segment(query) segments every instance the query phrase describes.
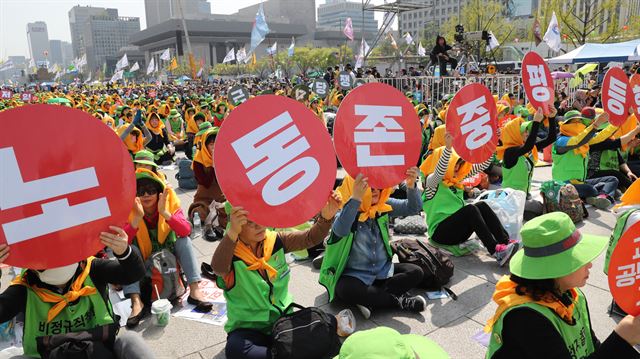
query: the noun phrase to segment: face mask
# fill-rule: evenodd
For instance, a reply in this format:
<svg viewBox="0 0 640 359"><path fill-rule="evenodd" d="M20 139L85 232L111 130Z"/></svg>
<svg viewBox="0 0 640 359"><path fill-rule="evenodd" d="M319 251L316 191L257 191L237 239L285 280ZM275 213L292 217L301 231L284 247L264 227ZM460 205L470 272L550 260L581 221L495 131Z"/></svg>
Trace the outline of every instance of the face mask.
<svg viewBox="0 0 640 359"><path fill-rule="evenodd" d="M78 267L78 262L73 264L56 268L48 269L41 272L37 272L40 280L44 283L54 286L62 285L68 283L72 278L76 271Z"/></svg>

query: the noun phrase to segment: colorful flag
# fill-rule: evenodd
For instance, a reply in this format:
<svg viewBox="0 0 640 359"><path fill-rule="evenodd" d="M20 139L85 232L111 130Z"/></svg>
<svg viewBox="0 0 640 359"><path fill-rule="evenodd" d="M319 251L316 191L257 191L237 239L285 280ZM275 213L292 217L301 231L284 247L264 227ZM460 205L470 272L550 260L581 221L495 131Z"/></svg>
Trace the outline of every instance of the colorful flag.
<svg viewBox="0 0 640 359"><path fill-rule="evenodd" d="M417 52L419 57L425 57L426 55L426 49L422 46L421 42L419 42Z"/></svg>
<svg viewBox="0 0 640 359"><path fill-rule="evenodd" d="M255 52L254 52L251 57L251 65L255 66L257 63L257 58Z"/></svg>
<svg viewBox="0 0 640 359"><path fill-rule="evenodd" d="M543 38L544 42L549 46L549 48L556 52L560 51L561 45L561 37L558 23L557 18L555 12L553 12L552 17L547 30Z"/></svg>
<svg viewBox="0 0 640 359"><path fill-rule="evenodd" d="M398 50L398 46L392 34L390 32L388 33L387 34L388 38L390 39L391 45L395 50Z"/></svg>
<svg viewBox="0 0 640 359"><path fill-rule="evenodd" d="M290 45L288 49L288 57L292 57L294 54L295 43L295 39L296 38L292 37L292 40Z"/></svg>
<svg viewBox="0 0 640 359"><path fill-rule="evenodd" d="M598 63L589 63L584 65L575 72L574 71L574 76L569 82L569 86L570 88L574 88L579 86L584 82L585 76L589 73L593 71L598 67Z"/></svg>
<svg viewBox="0 0 640 359"><path fill-rule="evenodd" d="M253 24L251 35L251 44L249 53L252 53L265 38L270 31L265 18L263 6L261 2Z"/></svg>
<svg viewBox="0 0 640 359"><path fill-rule="evenodd" d="M189 53L189 58L188 56L189 61L189 65L192 78L195 78L197 73L196 66L195 58L193 54L191 53Z"/></svg>
<svg viewBox="0 0 640 359"><path fill-rule="evenodd" d="M276 54L277 52L277 42L274 42L274 44L266 50L267 54L271 55L272 56Z"/></svg>
<svg viewBox="0 0 640 359"><path fill-rule="evenodd" d="M155 62L153 56L150 61L147 68L146 73L148 75L152 74L155 70Z"/></svg>
<svg viewBox="0 0 640 359"><path fill-rule="evenodd" d="M127 54L124 54L122 58L117 62L116 67L116 71L117 71L126 67L129 66L128 57L127 59Z"/></svg>
<svg viewBox="0 0 640 359"><path fill-rule="evenodd" d="M131 67L129 71L131 72L135 72L135 71L139 70L139 66L138 62L135 62L133 66Z"/></svg>
<svg viewBox="0 0 640 359"><path fill-rule="evenodd" d="M233 61L236 59L235 54L235 50L233 47L226 55L224 59L223 58L223 63L225 63Z"/></svg>
<svg viewBox="0 0 640 359"><path fill-rule="evenodd" d="M196 77L197 78L201 77L203 72L203 67L200 67L199 71L197 72Z"/></svg>
<svg viewBox="0 0 640 359"><path fill-rule="evenodd" d="M353 29L352 20L349 16L346 20L345 26L343 30L343 34L352 41L354 40L354 34Z"/></svg>
<svg viewBox="0 0 640 359"><path fill-rule="evenodd" d="M410 33L408 32L406 32L404 36L403 36L405 40L407 45L412 45L414 41Z"/></svg>
<svg viewBox="0 0 640 359"><path fill-rule="evenodd" d="M542 42L541 27L539 20L536 18L534 21L533 26L533 30L534 40L537 46Z"/></svg>
<svg viewBox="0 0 640 359"><path fill-rule="evenodd" d="M172 58L171 62L168 68L169 71L172 71L178 68L178 65L176 57Z"/></svg>

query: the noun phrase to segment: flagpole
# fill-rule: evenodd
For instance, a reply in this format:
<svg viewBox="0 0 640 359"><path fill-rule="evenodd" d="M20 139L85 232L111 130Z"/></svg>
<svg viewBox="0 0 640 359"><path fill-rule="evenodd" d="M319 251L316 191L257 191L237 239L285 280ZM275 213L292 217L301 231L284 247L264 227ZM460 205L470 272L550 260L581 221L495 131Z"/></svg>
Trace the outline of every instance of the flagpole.
<svg viewBox="0 0 640 359"><path fill-rule="evenodd" d="M237 55L238 51L236 51L236 56L237 72L237 76L241 75L240 74L240 71L239 60ZM234 47L235 49L235 46Z"/></svg>

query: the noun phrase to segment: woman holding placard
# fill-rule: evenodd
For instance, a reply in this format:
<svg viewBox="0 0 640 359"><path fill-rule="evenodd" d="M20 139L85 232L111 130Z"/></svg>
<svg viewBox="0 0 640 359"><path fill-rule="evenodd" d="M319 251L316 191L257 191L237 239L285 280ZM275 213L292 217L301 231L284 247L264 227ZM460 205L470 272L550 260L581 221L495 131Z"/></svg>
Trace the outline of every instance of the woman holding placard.
<svg viewBox="0 0 640 359"><path fill-rule="evenodd" d="M541 107L535 114L532 121L526 121L520 117L507 122L501 132L500 144L497 148L496 156L503 162L503 181L502 186L525 192L528 198L525 204L525 221L533 218L543 213L542 203L532 199L529 192L534 168L538 158L538 152L556 141L556 122L555 118L556 112L554 107L550 106L549 123L549 133L544 140L536 141L539 128L544 118Z"/></svg>
<svg viewBox="0 0 640 359"><path fill-rule="evenodd" d="M411 167L406 173L407 199L390 198L392 188L380 189L370 188L365 177L361 174L354 179L347 175L338 189L345 203L343 208L336 217L327 245L320 273L319 282L328 289L330 302L337 296L345 303L357 305L365 318L369 317L373 308L398 308L414 312L422 312L426 306L426 300L420 296L410 296L407 291L418 286L424 276L420 267L407 263L392 263L392 252L389 243L390 236L388 228L389 216L407 216L419 213L420 207L420 195L415 183L419 173L417 167Z"/></svg>
<svg viewBox="0 0 640 359"><path fill-rule="evenodd" d="M497 283L493 298L498 305L496 312L485 327L485 332L491 333L487 359L514 358L532 359L546 358L639 358L638 352L632 347L640 343L640 318L629 316L623 318L606 340L600 344L594 333L585 296L579 288L585 286L592 266L591 262L603 251L607 243L606 239L579 233L568 214L560 212L554 212L533 219L523 226L521 233L524 248L514 255L510 264L511 276L505 276Z"/></svg>
<svg viewBox="0 0 640 359"><path fill-rule="evenodd" d="M436 149L422 164L420 169L426 177L423 198L423 206L428 227L428 234L434 243L449 246L455 246L464 243L475 232L490 254L492 254L501 266L507 262L518 247L517 242L509 240L508 235L498 218L490 207L483 201L473 204L465 204L463 197L464 191L462 181L466 178L474 176L488 167L492 159L480 164L470 164L461 159L452 149L453 138L448 132L445 136L445 146Z"/></svg>

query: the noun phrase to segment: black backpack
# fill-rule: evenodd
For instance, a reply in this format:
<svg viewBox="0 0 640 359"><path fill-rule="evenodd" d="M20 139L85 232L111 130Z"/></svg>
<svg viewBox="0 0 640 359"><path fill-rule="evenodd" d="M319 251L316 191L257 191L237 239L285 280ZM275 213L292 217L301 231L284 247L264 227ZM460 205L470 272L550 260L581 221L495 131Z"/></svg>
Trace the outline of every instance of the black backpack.
<svg viewBox="0 0 640 359"><path fill-rule="evenodd" d="M427 289L432 289L436 290L445 289L454 300L456 296L452 294L448 288L444 287L450 280L454 272L454 265L448 256L438 249L429 244L414 238L404 238L391 243L392 250L398 255L399 263L409 263L417 265L423 270L424 276L421 286Z"/></svg>
<svg viewBox="0 0 640 359"><path fill-rule="evenodd" d="M341 345L337 332L337 321L334 315L327 313L316 307L306 308L292 302L283 313L287 313L294 307L300 310L283 315L274 323L271 336L272 342L272 358L277 359L317 359L332 358L338 354Z"/></svg>
<svg viewBox="0 0 640 359"><path fill-rule="evenodd" d="M197 188L197 184L192 167L192 161L187 159L183 159L178 162L178 173L174 176L178 181L179 188L188 190L192 190Z"/></svg>

